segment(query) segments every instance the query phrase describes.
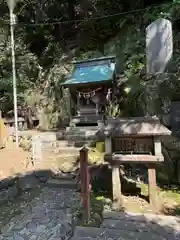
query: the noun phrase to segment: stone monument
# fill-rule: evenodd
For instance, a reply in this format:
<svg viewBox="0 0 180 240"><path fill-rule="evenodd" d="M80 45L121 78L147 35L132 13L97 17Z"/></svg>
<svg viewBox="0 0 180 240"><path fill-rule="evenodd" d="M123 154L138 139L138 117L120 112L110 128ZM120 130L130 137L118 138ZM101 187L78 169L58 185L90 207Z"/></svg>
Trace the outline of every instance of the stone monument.
<svg viewBox="0 0 180 240"><path fill-rule="evenodd" d="M160 18L150 24L146 29L146 68L147 74L151 74L162 73L166 70L167 65L172 57L173 51L173 43L172 28L172 24L169 20L161 18Z"/></svg>

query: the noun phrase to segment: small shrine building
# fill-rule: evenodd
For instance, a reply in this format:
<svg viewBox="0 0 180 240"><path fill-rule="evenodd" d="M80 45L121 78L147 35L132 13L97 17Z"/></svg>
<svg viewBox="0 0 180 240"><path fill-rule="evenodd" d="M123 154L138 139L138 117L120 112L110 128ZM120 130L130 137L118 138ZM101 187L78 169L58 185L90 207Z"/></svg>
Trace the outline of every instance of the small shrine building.
<svg viewBox="0 0 180 240"><path fill-rule="evenodd" d="M105 109L108 102L112 97L113 88L114 84L112 84L116 81L115 68L115 57L101 57L103 58L89 59L91 60L75 61L73 63L73 70L71 75L63 84L63 86L69 89L70 96L71 100L71 105L72 115L71 124L80 125L96 125L98 120L102 120L104 115Z"/></svg>

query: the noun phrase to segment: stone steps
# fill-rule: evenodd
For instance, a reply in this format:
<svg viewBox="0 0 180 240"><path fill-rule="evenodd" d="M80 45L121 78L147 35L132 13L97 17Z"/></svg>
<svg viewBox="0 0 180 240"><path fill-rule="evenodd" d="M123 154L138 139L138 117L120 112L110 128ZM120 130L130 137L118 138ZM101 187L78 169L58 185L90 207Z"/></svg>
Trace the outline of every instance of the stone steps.
<svg viewBox="0 0 180 240"><path fill-rule="evenodd" d="M102 118L102 116L98 115L96 115L96 111L90 112L79 112L79 115L75 116L74 115L70 122L70 125L76 125L74 126L83 125L97 125L99 120L103 119Z"/></svg>
<svg viewBox="0 0 180 240"><path fill-rule="evenodd" d="M42 144L43 149L48 150L55 150L55 149L63 152L67 152L69 148L70 153L71 152L75 150L75 152L80 150L84 145L89 143L89 141L73 141L71 137L71 141L66 140L52 141L43 141Z"/></svg>
<svg viewBox="0 0 180 240"><path fill-rule="evenodd" d="M31 135L31 133L22 132L20 136L31 136L32 140L33 143L41 145L43 150L47 152L55 151L61 153L72 153L76 154L79 152L80 148L84 146L85 144L89 144L90 142L89 137L93 139L97 130L97 127L94 127L89 126L85 127L67 127L62 134L62 131L58 132L36 132ZM58 136L61 135L63 136Z"/></svg>
<svg viewBox="0 0 180 240"><path fill-rule="evenodd" d="M81 148L72 147L68 147L66 148L59 148L57 149L59 153L70 154L79 154L79 152Z"/></svg>
<svg viewBox="0 0 180 240"><path fill-rule="evenodd" d="M82 148L72 147L54 147L48 146L50 147L43 147L45 146L42 147L43 151L47 151L45 152L56 150L57 153L61 153L74 154L79 153L79 150Z"/></svg>
<svg viewBox="0 0 180 240"><path fill-rule="evenodd" d="M75 143L64 140L57 140L59 141L55 140L57 141L43 141L43 146L48 148L49 147L59 148L72 147L74 144Z"/></svg>
<svg viewBox="0 0 180 240"><path fill-rule="evenodd" d="M98 127L93 127L95 126L90 127L89 126L85 127L67 127L66 129L65 138L66 140L75 141L86 141L93 140L95 136L98 129Z"/></svg>
<svg viewBox="0 0 180 240"><path fill-rule="evenodd" d="M74 180L66 178L61 178L61 177L57 179L49 179L46 183L46 184L48 187L57 188L75 189L78 189L79 188L79 184Z"/></svg>
<svg viewBox="0 0 180 240"><path fill-rule="evenodd" d="M64 140L60 141L48 142L43 142L42 145L43 152L49 153L51 152L55 152L59 154L74 155L78 155L80 150L83 145L84 144L80 144L80 146L75 146L75 143L73 142L71 142Z"/></svg>

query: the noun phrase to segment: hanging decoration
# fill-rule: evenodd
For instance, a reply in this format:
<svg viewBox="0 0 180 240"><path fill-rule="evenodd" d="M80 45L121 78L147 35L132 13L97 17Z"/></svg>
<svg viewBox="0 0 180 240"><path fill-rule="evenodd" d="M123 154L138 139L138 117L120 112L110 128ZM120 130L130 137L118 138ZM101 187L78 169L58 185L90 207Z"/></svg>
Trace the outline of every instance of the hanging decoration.
<svg viewBox="0 0 180 240"><path fill-rule="evenodd" d="M96 92L100 91L102 88L98 88L93 90L92 90L88 92L87 91L85 92L77 92L77 94L79 98L84 97L89 103L89 99L95 96Z"/></svg>
<svg viewBox="0 0 180 240"><path fill-rule="evenodd" d="M107 95L106 94L106 99L108 102L111 101L112 95L112 89L108 88Z"/></svg>

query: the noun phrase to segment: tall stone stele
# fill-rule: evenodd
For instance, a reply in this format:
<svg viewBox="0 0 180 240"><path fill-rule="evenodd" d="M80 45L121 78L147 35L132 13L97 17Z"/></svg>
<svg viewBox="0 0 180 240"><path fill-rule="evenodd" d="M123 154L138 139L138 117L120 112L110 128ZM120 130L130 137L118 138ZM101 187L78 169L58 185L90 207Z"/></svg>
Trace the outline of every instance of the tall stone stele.
<svg viewBox="0 0 180 240"><path fill-rule="evenodd" d="M165 72L168 64L172 57L173 51L173 41L172 28L172 24L169 20L161 18L160 18L150 24L146 29L146 70L147 74L152 74L161 73Z"/></svg>

